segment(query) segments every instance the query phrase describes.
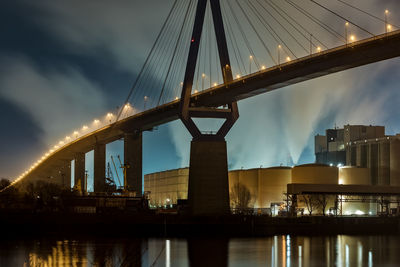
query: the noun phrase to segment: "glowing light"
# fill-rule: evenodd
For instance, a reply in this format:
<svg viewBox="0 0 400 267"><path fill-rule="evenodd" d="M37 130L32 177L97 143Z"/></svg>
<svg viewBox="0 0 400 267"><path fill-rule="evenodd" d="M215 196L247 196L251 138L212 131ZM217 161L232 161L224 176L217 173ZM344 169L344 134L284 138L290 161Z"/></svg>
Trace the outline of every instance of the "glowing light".
<svg viewBox="0 0 400 267"><path fill-rule="evenodd" d="M286 59L288 62L291 61L291 58L288 56Z"/></svg>
<svg viewBox="0 0 400 267"><path fill-rule="evenodd" d="M343 185L343 179L339 179L339 184L342 185Z"/></svg>
<svg viewBox="0 0 400 267"><path fill-rule="evenodd" d="M351 41L355 41L355 36L353 35L351 35L350 38Z"/></svg>
<svg viewBox="0 0 400 267"><path fill-rule="evenodd" d="M281 48L281 45L278 45L278 48Z"/></svg>
<svg viewBox="0 0 400 267"><path fill-rule="evenodd" d="M389 32L392 28L392 27L389 23L389 25L387 25L387 29Z"/></svg>
<svg viewBox="0 0 400 267"><path fill-rule="evenodd" d="M54 152L54 149L50 149L49 152L52 153Z"/></svg>
<svg viewBox="0 0 400 267"><path fill-rule="evenodd" d="M84 125L82 128L83 132L84 131L88 129L88 126Z"/></svg>
<svg viewBox="0 0 400 267"><path fill-rule="evenodd" d="M355 213L357 215L364 215L365 213L359 210L356 210Z"/></svg>
<svg viewBox="0 0 400 267"><path fill-rule="evenodd" d="M241 77L238 73L238 75L236 75L236 78L239 79Z"/></svg>
<svg viewBox="0 0 400 267"><path fill-rule="evenodd" d="M180 85L183 86L183 82L181 82Z"/></svg>
<svg viewBox="0 0 400 267"><path fill-rule="evenodd" d="M251 59L253 59L253 56L251 55L248 57Z"/></svg>
<svg viewBox="0 0 400 267"><path fill-rule="evenodd" d="M202 77L203 78L207 77L206 76L203 72Z"/></svg>
<svg viewBox="0 0 400 267"><path fill-rule="evenodd" d="M128 102L124 107L124 109L129 109L130 108L130 104Z"/></svg>
<svg viewBox="0 0 400 267"><path fill-rule="evenodd" d="M55 144L54 149L58 149L59 147L60 146L56 145Z"/></svg>
<svg viewBox="0 0 400 267"><path fill-rule="evenodd" d="M47 153L46 152L45 157L47 157L51 154L49 153Z"/></svg>
<svg viewBox="0 0 400 267"><path fill-rule="evenodd" d="M346 21L345 26L349 26L349 22L347 22Z"/></svg>
<svg viewBox="0 0 400 267"><path fill-rule="evenodd" d="M321 47L319 45L317 48L317 52L320 52L321 51Z"/></svg>
<svg viewBox="0 0 400 267"><path fill-rule="evenodd" d="M196 93L198 93L198 90L193 91Z"/></svg>
<svg viewBox="0 0 400 267"><path fill-rule="evenodd" d="M63 145L64 143L64 141L60 141L59 144L59 145Z"/></svg>
<svg viewBox="0 0 400 267"><path fill-rule="evenodd" d="M385 10L385 14L388 14L390 12L387 10Z"/></svg>
<svg viewBox="0 0 400 267"><path fill-rule="evenodd" d="M215 86L217 86L217 83L212 84Z"/></svg>
<svg viewBox="0 0 400 267"><path fill-rule="evenodd" d="M65 140L69 141L71 139L70 136L66 136L65 139Z"/></svg>
<svg viewBox="0 0 400 267"><path fill-rule="evenodd" d="M99 124L101 122L97 119L96 119L92 122L95 124Z"/></svg>
<svg viewBox="0 0 400 267"><path fill-rule="evenodd" d="M262 67L261 65L261 69L264 70L266 69L266 66L263 65Z"/></svg>
<svg viewBox="0 0 400 267"><path fill-rule="evenodd" d="M147 101L148 97L146 96L144 96L144 100Z"/></svg>
<svg viewBox="0 0 400 267"><path fill-rule="evenodd" d="M113 114L111 113L107 113L107 117L110 117L108 118L113 117Z"/></svg>
<svg viewBox="0 0 400 267"><path fill-rule="evenodd" d="M175 100L178 100L180 98L176 97Z"/></svg>

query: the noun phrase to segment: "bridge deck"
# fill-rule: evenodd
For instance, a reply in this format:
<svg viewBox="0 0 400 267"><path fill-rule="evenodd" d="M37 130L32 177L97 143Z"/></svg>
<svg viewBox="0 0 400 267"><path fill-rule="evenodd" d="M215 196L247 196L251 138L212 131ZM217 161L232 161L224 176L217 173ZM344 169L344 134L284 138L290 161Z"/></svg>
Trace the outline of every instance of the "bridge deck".
<svg viewBox="0 0 400 267"><path fill-rule="evenodd" d="M233 101L237 101L308 80L360 66L400 56L400 30L392 32L324 51L301 58L251 74L224 85L220 85L192 95L191 100L195 106L217 107ZM62 166L67 161L73 159L75 152L87 152L93 149L96 143L108 143L121 138L124 132L135 130L148 130L156 126L178 119L179 99L117 122L113 125L105 127L80 138L73 142L61 148L45 160L23 179L49 175L50 170Z"/></svg>

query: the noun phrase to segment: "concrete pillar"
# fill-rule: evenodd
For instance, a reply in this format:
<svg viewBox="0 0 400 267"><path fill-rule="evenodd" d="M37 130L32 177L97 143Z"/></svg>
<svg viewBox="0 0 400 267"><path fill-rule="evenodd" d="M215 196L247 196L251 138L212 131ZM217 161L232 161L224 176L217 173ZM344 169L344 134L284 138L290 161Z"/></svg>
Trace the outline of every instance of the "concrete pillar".
<svg viewBox="0 0 400 267"><path fill-rule="evenodd" d="M137 133L133 133L125 134L124 141L124 163L126 171L126 175L124 183L126 183L125 188L129 191L136 192L136 195L139 196L142 194L142 132Z"/></svg>
<svg viewBox="0 0 400 267"><path fill-rule="evenodd" d="M61 171L61 180L63 187L70 189L71 187L71 161L66 161L66 162Z"/></svg>
<svg viewBox="0 0 400 267"><path fill-rule="evenodd" d="M229 213L229 194L228 177L227 154L226 144L225 139L221 141L192 141L191 146L189 176L188 200L192 215L210 215L225 214Z"/></svg>
<svg viewBox="0 0 400 267"><path fill-rule="evenodd" d="M96 193L105 191L105 175L106 169L105 171L106 165L106 145L104 144L96 144L95 148L94 149L94 192Z"/></svg>
<svg viewBox="0 0 400 267"><path fill-rule="evenodd" d="M75 154L75 161L74 180L75 188L79 183L80 187L80 188L77 189L81 192L85 192L86 185L86 181L85 176L86 175L85 170L85 153L80 153L82 152Z"/></svg>

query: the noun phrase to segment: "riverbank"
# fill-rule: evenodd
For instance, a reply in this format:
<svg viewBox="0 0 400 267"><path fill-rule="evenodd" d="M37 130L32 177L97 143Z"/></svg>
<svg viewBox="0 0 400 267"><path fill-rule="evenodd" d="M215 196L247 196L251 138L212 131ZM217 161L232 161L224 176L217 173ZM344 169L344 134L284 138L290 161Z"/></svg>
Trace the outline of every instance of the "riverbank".
<svg viewBox="0 0 400 267"><path fill-rule="evenodd" d="M172 214L133 213L129 214L118 213L112 214L85 214L63 213L43 213L1 212L0 217L0 226L4 236L12 237L17 235L26 236L58 235L79 236L123 236L168 237L210 236L237 237L265 236L285 234L304 235L363 234L400 234L400 217L340 217L308 216L293 218L285 217L251 216L230 215L215 217L194 217Z"/></svg>

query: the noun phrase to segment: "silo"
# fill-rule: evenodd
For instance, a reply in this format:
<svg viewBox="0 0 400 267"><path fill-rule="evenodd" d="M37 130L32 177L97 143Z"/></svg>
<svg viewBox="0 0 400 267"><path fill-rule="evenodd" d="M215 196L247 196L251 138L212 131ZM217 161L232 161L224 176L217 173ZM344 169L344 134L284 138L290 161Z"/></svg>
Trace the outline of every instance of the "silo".
<svg viewBox="0 0 400 267"><path fill-rule="evenodd" d="M393 186L400 186L400 139L399 141L400 136L399 135L395 137L397 138L392 139L390 143L390 185Z"/></svg>
<svg viewBox="0 0 400 267"><path fill-rule="evenodd" d="M272 203L276 203L283 202L284 194L287 190L287 184L291 182L291 175L292 167L274 167L268 168L260 169L259 173L258 186L258 204L260 208L270 208Z"/></svg>
<svg viewBox="0 0 400 267"><path fill-rule="evenodd" d="M353 184L366 185L371 185L371 181L369 169L368 168L364 168L351 166L347 166L339 168L339 184L348 185Z"/></svg>
<svg viewBox="0 0 400 267"><path fill-rule="evenodd" d="M371 181L370 172L368 168L361 168L357 167L347 166L339 168L339 184L348 185L371 185ZM343 210L343 214L347 215L352 214L367 214L371 211L371 207L372 203L359 201L360 202L343 202L342 205Z"/></svg>
<svg viewBox="0 0 400 267"><path fill-rule="evenodd" d="M338 184L338 169L337 167L320 164L307 164L296 166L292 168L292 183L315 184Z"/></svg>
<svg viewBox="0 0 400 267"><path fill-rule="evenodd" d="M295 166L292 170L292 183L307 184L338 184L338 168L333 166L326 165L320 164L307 164L303 165ZM312 201L314 208L313 214L322 214L323 212L320 205L314 204L318 201L323 202L321 201L327 202L325 212L327 212L330 208L334 206L335 200L335 195L311 195L309 196L298 196L298 207L303 208L305 213L308 213L306 198L309 199L312 197Z"/></svg>
<svg viewBox="0 0 400 267"><path fill-rule="evenodd" d="M249 190L251 197L250 207L254 207L257 208L258 206L257 197L258 199L258 175L259 169L252 169L248 170L240 170L230 171L228 175L229 179L230 196L231 200L231 206L232 204L232 192L237 189L234 188L237 183L238 183L243 186L248 190Z"/></svg>

